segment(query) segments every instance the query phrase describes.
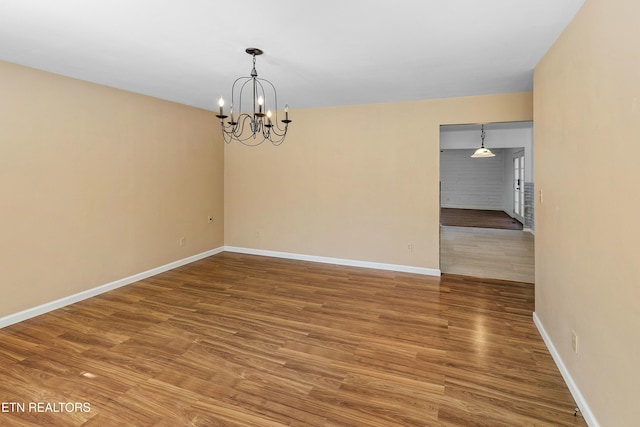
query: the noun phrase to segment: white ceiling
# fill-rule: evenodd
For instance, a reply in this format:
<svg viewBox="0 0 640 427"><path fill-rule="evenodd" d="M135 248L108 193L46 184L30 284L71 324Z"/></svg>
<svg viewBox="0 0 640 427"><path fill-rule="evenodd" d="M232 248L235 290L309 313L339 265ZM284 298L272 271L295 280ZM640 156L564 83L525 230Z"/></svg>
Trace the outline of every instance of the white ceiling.
<svg viewBox="0 0 640 427"><path fill-rule="evenodd" d="M243 51L248 47L259 47L266 53L257 59L257 73L276 85L280 102L299 108L436 98L532 90L532 69L583 4L584 0L327 0L318 1L284 0L242 0L0 0L0 59L139 93L213 110L219 96L229 97L232 83L237 77L249 75L252 58Z"/></svg>

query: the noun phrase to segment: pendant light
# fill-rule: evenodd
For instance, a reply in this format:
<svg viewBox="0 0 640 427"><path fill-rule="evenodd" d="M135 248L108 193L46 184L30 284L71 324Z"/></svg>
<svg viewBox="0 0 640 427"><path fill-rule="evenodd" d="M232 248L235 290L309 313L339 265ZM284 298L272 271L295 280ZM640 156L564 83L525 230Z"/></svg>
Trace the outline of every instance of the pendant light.
<svg viewBox="0 0 640 427"><path fill-rule="evenodd" d="M481 126L481 147L476 150L475 151L471 156L473 158L483 158L494 157L495 155L489 149L484 147L485 132L484 128L484 124L482 125Z"/></svg>

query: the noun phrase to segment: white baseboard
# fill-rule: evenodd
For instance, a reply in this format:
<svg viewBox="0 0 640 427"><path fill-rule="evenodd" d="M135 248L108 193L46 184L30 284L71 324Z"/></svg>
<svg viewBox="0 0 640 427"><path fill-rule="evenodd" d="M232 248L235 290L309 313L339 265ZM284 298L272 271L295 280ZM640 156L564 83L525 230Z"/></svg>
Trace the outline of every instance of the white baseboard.
<svg viewBox="0 0 640 427"><path fill-rule="evenodd" d="M533 320L561 374L571 393L577 405L580 409L582 416L590 427L599 427L600 425L594 415L575 382L570 374L542 324L535 311L533 314Z"/></svg>
<svg viewBox="0 0 640 427"><path fill-rule="evenodd" d="M441 276L440 270L400 265L369 262L344 259L323 257L253 249L228 246L224 246L185 258L121 279L53 301L0 318L0 329L8 326L66 306L103 293L135 282L225 251L275 257L342 265L413 273L436 276Z"/></svg>
<svg viewBox="0 0 640 427"><path fill-rule="evenodd" d="M214 249L182 259L118 280L50 302L16 313L0 318L0 328L2 328L57 309L103 293L161 273L219 253L223 251L223 247Z"/></svg>
<svg viewBox="0 0 640 427"><path fill-rule="evenodd" d="M230 252L273 257L290 259L332 264L393 271L413 273L434 276L440 276L442 272L438 269L434 269L394 264L389 264L327 257L291 253L230 246L225 246L224 250Z"/></svg>

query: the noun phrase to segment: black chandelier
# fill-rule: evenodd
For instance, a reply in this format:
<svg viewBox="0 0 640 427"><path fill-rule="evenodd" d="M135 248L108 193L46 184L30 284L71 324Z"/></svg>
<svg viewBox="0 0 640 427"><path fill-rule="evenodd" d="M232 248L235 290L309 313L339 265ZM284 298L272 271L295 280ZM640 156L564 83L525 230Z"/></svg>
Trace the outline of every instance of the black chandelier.
<svg viewBox="0 0 640 427"><path fill-rule="evenodd" d="M273 145L279 145L285 140L288 124L292 122L289 118L289 105L284 105L284 119L280 121L283 125L278 122L278 106L277 93L274 85L268 80L259 78L255 66L257 56L263 54L263 51L257 48L247 48L245 52L253 56L253 67L249 77L241 77L235 80L232 87L232 96L229 115L225 115L223 98L219 98L219 114L215 116L220 120L224 140L227 144L235 140L245 145L252 146L259 145L268 139ZM274 112L266 106L273 105ZM234 104L238 108L237 113L234 109ZM243 103L247 109L244 113ZM230 119L225 123L226 118Z"/></svg>

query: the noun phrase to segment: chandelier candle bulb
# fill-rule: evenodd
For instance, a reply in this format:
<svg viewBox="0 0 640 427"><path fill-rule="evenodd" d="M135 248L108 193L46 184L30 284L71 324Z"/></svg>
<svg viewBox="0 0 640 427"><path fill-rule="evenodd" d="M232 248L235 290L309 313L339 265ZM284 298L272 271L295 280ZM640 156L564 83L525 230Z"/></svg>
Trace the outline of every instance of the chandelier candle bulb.
<svg viewBox="0 0 640 427"><path fill-rule="evenodd" d="M223 110L224 105L224 101L222 97L220 97L218 102L219 108L219 113L221 116L224 115Z"/></svg>
<svg viewBox="0 0 640 427"><path fill-rule="evenodd" d="M289 112L289 108L288 104L285 104L284 110L285 114L285 120L288 120L289 118L288 116Z"/></svg>

